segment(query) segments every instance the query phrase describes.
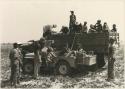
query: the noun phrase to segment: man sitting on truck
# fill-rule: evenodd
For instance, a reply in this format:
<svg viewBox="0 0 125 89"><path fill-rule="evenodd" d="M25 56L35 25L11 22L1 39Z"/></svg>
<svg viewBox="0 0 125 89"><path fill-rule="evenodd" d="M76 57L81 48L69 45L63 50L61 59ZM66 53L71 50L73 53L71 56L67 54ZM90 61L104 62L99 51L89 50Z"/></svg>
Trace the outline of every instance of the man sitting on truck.
<svg viewBox="0 0 125 89"><path fill-rule="evenodd" d="M85 32L86 34L88 29L87 26L87 22L85 21L83 27L82 25L82 30L83 34Z"/></svg>
<svg viewBox="0 0 125 89"><path fill-rule="evenodd" d="M103 30L103 32L109 31L109 28L106 22L104 22L102 30Z"/></svg>
<svg viewBox="0 0 125 89"><path fill-rule="evenodd" d="M97 20L97 23L95 24L95 28L97 32L102 32L102 27L101 20Z"/></svg>
<svg viewBox="0 0 125 89"><path fill-rule="evenodd" d="M85 50L82 49L81 44L78 43L76 46L76 49L75 54L79 52L84 53L86 54Z"/></svg>
<svg viewBox="0 0 125 89"><path fill-rule="evenodd" d="M61 56L62 55L66 55L70 50L68 47L68 43L67 45L66 43L59 54Z"/></svg>
<svg viewBox="0 0 125 89"><path fill-rule="evenodd" d="M58 27L55 25L45 25L43 28L43 37L45 37L46 39L47 36L52 34L53 33L52 29Z"/></svg>
<svg viewBox="0 0 125 89"><path fill-rule="evenodd" d="M114 28L110 31L114 32L117 32L116 24L113 24L112 28L113 27Z"/></svg>
<svg viewBox="0 0 125 89"><path fill-rule="evenodd" d="M94 25L91 24L90 27L89 31L87 32L92 33L97 31L94 29Z"/></svg>

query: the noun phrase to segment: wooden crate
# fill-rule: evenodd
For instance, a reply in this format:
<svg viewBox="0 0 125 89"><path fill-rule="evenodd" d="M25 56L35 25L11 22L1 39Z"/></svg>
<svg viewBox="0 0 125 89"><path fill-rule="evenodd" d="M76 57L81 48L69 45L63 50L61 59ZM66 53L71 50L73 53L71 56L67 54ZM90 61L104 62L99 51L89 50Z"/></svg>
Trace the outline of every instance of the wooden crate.
<svg viewBox="0 0 125 89"><path fill-rule="evenodd" d="M94 56L88 56L83 59L83 64L86 65L90 66L94 64L96 64L96 55L92 55Z"/></svg>

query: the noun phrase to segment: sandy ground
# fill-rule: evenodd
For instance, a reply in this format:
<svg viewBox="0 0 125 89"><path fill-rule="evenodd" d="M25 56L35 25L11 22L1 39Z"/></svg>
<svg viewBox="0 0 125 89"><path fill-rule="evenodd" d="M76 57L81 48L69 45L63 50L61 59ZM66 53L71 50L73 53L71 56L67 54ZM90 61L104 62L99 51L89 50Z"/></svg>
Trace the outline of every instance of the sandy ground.
<svg viewBox="0 0 125 89"><path fill-rule="evenodd" d="M115 80L110 82L108 82L106 81L107 77L107 69L101 69L94 72L90 72L84 73L84 71L80 72L81 73L76 73L72 76L59 76L61 75L54 76L53 74L49 75L40 75L38 79L33 79L32 76L28 75L25 75L21 81L19 86L18 84L18 88L125 88L124 77L124 55L123 46L121 46L121 47L117 49L116 53L115 70ZM2 47L1 54L1 87L4 88L11 88L10 83L9 85L10 69L8 55L10 48L11 47Z"/></svg>

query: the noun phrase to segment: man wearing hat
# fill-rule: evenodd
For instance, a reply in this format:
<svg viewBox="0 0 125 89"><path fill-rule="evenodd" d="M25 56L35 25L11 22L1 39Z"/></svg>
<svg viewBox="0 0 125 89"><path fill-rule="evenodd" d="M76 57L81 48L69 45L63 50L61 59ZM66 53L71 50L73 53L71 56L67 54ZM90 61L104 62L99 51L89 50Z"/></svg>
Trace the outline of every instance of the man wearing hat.
<svg viewBox="0 0 125 89"><path fill-rule="evenodd" d="M40 52L41 54L41 46L39 42L40 41L34 41L33 44L34 52L35 56L34 61L34 78L37 79L39 75L39 73L41 62L42 62Z"/></svg>
<svg viewBox="0 0 125 89"><path fill-rule="evenodd" d="M88 28L87 27L87 22L85 21L83 26L82 27L82 32L88 33L87 32Z"/></svg>
<svg viewBox="0 0 125 89"><path fill-rule="evenodd" d="M74 15L74 11L69 11L71 12L69 25L70 33L72 29L73 31L73 28L76 22L76 16Z"/></svg>
<svg viewBox="0 0 125 89"><path fill-rule="evenodd" d="M111 31L113 32L117 32L116 24L113 24L112 27L113 27Z"/></svg>
<svg viewBox="0 0 125 89"><path fill-rule="evenodd" d="M97 23L95 24L95 28L97 32L102 32L102 27L101 20L97 20Z"/></svg>
<svg viewBox="0 0 125 89"><path fill-rule="evenodd" d="M18 47L18 44L16 43L13 44L13 49L11 50L9 55L10 61L11 70L11 74L10 79L11 85L14 85L16 88L17 84L18 82L19 84L19 76L20 78L19 73L19 67L20 59L20 55Z"/></svg>

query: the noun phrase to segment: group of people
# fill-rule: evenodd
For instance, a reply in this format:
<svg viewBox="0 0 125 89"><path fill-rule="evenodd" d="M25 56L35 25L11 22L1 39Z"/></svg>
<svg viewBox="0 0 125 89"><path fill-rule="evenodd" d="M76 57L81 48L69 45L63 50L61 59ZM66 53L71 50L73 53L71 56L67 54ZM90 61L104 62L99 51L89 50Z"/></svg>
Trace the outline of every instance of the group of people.
<svg viewBox="0 0 125 89"><path fill-rule="evenodd" d="M53 48L49 46L50 47L46 47L45 44L45 40L46 39L42 38L38 41L35 41L33 44L34 47L33 48L35 56L34 61L34 74L33 78L37 79L37 78L39 74L39 70L41 65L45 67L46 67L51 63L56 63L56 57L57 57L53 50ZM11 67L11 73L10 80L12 87L14 84L15 88L20 82L21 69L23 65L22 61L23 57L23 56L19 47L17 43L15 43L13 44L13 48L10 52L10 55L9 55ZM108 64L108 80L110 80L114 79L114 69L115 55L114 57L115 47L113 46L114 42L114 39L110 39L109 45L109 49ZM83 52L82 53L86 54L86 53L82 48L79 43L78 45L77 43L77 48L75 52L74 50L76 57L77 55L79 59L78 53L79 53ZM69 53L70 50L67 45L65 46L64 47L60 53L60 55L64 55L68 53Z"/></svg>
<svg viewBox="0 0 125 89"><path fill-rule="evenodd" d="M93 33L108 32L117 32L116 24L114 24L112 25L112 29L110 30L108 26L107 22L104 22L103 26L101 23L101 20L97 20L96 24L92 25L94 24L90 24L89 30L88 28L86 20L82 26L82 23L78 24L78 22L76 22L76 14L75 16L74 11L69 11L71 12L69 24L69 27L65 26L62 26L61 30L59 31L62 32L64 34L70 33L68 34L73 33ZM47 25L43 27L43 37L46 37L52 34L53 33L57 33L51 29L56 28L56 25Z"/></svg>
<svg viewBox="0 0 125 89"><path fill-rule="evenodd" d="M45 38L42 38L38 41L34 42L34 48L33 46L34 50L35 57L34 64L34 78L36 79L38 76L39 70L41 65L46 68L50 63L55 63L56 60L56 56L52 47L50 46L52 45L47 46L45 42Z"/></svg>
<svg viewBox="0 0 125 89"><path fill-rule="evenodd" d="M32 45L33 47L34 57L35 55L34 62L34 73L33 78L36 79L38 78L38 75L40 70L39 70L41 65L45 67L46 67L50 64L48 63L55 63L56 59L56 56L54 52L53 53L53 48L50 46L46 47L48 46L45 46L45 38L42 38L38 41L34 41ZM21 49L18 43L14 43L13 45L13 49L11 50L9 55L11 67L11 72L10 81L11 85L16 87L20 82L20 77L21 79L22 71L20 70L23 70L23 55L21 51Z"/></svg>
<svg viewBox="0 0 125 89"><path fill-rule="evenodd" d="M69 24L70 33L75 32L83 32L87 33L88 31L88 33L97 32L101 32L110 31L108 26L106 22L105 21L102 27L101 20L97 20L97 23L95 25L91 24L90 25L89 31L88 29L86 20L82 26L81 22L79 25L76 21L76 17L74 13L74 11L71 11L70 19ZM116 24L113 24L113 28L112 28L111 32L117 32Z"/></svg>
<svg viewBox="0 0 125 89"><path fill-rule="evenodd" d="M49 64L47 63L55 63L56 59L56 57L57 57L53 51L53 48L51 46L47 47L45 45L45 40L46 39L42 38L38 41L34 41L33 44L33 48L35 56L34 61L34 78L36 79L38 76L39 70L41 65L44 65L45 67ZM20 77L21 73L20 69L22 68L23 64L22 62L23 56L20 49L19 45L16 43L13 44L13 49L11 50L9 55L11 67L11 74L10 78L11 84L12 85L16 86L19 82L20 84ZM78 28L81 29L82 29L81 32L102 32L110 29L108 28L107 23L105 23L104 24L102 27L101 20L98 20L96 24L94 25L91 24L90 27L89 31L88 31L87 22L84 22L84 23L83 27L81 23L79 26L82 26ZM114 42L114 40L112 39L110 39L109 52L109 56L108 63L109 63L108 67L109 71L108 69L108 75L109 79L113 79L114 77L113 70L114 70L113 66L114 68L114 62L115 60L114 55L114 51L115 51L113 46ZM70 32L73 31L74 27L76 24L76 16L75 16L73 11L71 11L70 19L70 23L69 26ZM68 53L68 47L65 46L63 50L59 53L62 55L66 53L67 51ZM113 28L111 31L115 32L117 31L116 26L114 23ZM79 45L77 50L79 51L80 47ZM53 25L52 28L57 27ZM45 37L47 34L47 33L43 35ZM64 29L69 29L65 27L64 27ZM47 27L46 27L47 29L51 29ZM50 30L48 32L49 35ZM65 34L67 32L66 30Z"/></svg>

